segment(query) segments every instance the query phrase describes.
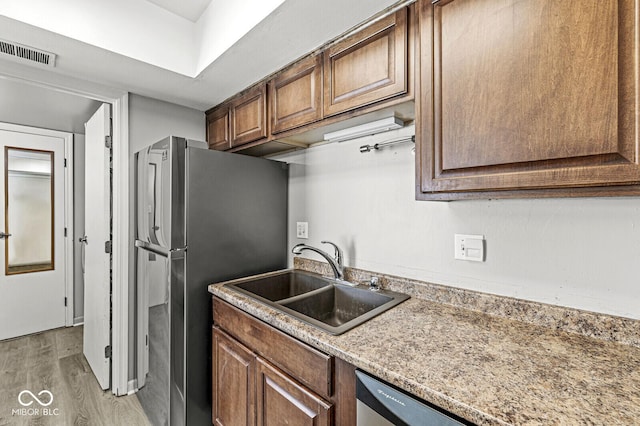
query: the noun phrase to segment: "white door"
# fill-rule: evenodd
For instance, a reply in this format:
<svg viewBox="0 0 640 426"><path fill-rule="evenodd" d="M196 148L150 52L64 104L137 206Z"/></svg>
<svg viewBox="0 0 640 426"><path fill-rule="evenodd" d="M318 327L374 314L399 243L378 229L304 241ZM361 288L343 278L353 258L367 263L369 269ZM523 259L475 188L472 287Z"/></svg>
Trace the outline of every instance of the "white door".
<svg viewBox="0 0 640 426"><path fill-rule="evenodd" d="M64 228L65 219L64 184L64 160L65 138L29 133L28 129L12 131L0 128L0 239L0 312L0 340L64 326L66 311Z"/></svg>
<svg viewBox="0 0 640 426"><path fill-rule="evenodd" d="M104 103L86 124L85 147L85 229L84 252L84 323L83 338L84 354L102 389L108 389L110 384L110 334L111 322L110 281L111 257L104 244L111 241L110 214L111 210L110 171L110 149L106 147L105 140L110 134L110 105Z"/></svg>

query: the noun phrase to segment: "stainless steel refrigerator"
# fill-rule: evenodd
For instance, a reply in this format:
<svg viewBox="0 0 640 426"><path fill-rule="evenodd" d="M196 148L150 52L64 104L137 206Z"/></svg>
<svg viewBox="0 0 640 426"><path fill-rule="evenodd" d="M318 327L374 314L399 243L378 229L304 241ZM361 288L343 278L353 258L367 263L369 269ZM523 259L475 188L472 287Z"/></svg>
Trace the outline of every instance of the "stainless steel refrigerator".
<svg viewBox="0 0 640 426"><path fill-rule="evenodd" d="M211 299L206 287L212 283L284 268L287 264L287 221L288 167L284 163L241 155L208 150L206 143L175 137L169 137L140 151L135 155L136 211L136 373L139 399L153 425L207 425L211 423Z"/></svg>

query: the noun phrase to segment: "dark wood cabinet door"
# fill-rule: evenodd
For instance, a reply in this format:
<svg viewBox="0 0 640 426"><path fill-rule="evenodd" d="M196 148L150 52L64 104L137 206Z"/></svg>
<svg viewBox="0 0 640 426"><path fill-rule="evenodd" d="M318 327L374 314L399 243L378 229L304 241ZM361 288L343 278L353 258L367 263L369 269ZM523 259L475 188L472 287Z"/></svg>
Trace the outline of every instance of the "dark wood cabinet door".
<svg viewBox="0 0 640 426"><path fill-rule="evenodd" d="M281 371L259 358L257 364L257 425L262 426L266 425L273 426L277 425L316 426L330 426L332 417L332 405L297 383Z"/></svg>
<svg viewBox="0 0 640 426"><path fill-rule="evenodd" d="M418 199L453 199L489 197L612 195L639 191L640 176L637 115L638 79L637 5L633 0L535 1L503 0L442 0L434 4L429 0L419 2L420 40L420 91L417 114L417 141Z"/></svg>
<svg viewBox="0 0 640 426"><path fill-rule="evenodd" d="M316 55L302 60L273 78L269 84L269 96L271 104L271 130L274 134L314 122L322 118L322 66L321 55Z"/></svg>
<svg viewBox="0 0 640 426"><path fill-rule="evenodd" d="M256 357L250 350L231 338L225 333L214 326L213 331L212 358L212 419L214 425L225 426L242 426L255 425L256 414L255 409L255 395Z"/></svg>
<svg viewBox="0 0 640 426"><path fill-rule="evenodd" d="M330 47L323 52L324 60L324 115L328 116L403 94L408 90L408 45L407 7L372 24L361 31Z"/></svg>
<svg viewBox="0 0 640 426"><path fill-rule="evenodd" d="M247 91L231 101L230 112L230 116L231 124L230 128L231 134L231 146L233 147L256 141L267 137L268 133L267 125L266 84L263 83Z"/></svg>
<svg viewBox="0 0 640 426"><path fill-rule="evenodd" d="M231 143L229 133L229 110L228 106L221 106L212 111L208 112L206 117L207 127L207 140L210 149L220 150L222 151L231 148Z"/></svg>

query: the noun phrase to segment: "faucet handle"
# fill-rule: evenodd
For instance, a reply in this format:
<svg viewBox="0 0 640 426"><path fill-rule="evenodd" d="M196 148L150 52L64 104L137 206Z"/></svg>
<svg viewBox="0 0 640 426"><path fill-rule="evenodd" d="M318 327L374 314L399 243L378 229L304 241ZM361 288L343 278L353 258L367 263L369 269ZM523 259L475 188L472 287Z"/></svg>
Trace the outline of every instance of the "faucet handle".
<svg viewBox="0 0 640 426"><path fill-rule="evenodd" d="M343 266L343 255L342 251L335 243L328 241L321 241L321 243L326 244L332 245L334 247L335 255L334 254L337 263L341 266Z"/></svg>
<svg viewBox="0 0 640 426"><path fill-rule="evenodd" d="M379 277L375 276L372 276L369 281L369 290L376 292L379 291L381 286L380 287Z"/></svg>

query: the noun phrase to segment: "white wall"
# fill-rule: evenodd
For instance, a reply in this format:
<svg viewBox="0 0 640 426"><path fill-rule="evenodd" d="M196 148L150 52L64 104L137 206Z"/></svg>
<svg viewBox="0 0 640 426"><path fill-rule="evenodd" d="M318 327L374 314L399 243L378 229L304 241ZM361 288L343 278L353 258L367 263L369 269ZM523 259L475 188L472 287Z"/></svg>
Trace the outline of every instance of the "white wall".
<svg viewBox="0 0 640 426"><path fill-rule="evenodd" d="M170 103L137 95L131 94L129 98L129 133L130 149L132 154L149 145L171 135L205 141L205 117L204 112Z"/></svg>
<svg viewBox="0 0 640 426"><path fill-rule="evenodd" d="M129 277L130 286L129 301L129 347L132 348L129 353L129 370L128 375L130 379L134 377L135 369L134 350L135 346L135 290L134 281L135 273L134 266L135 252L134 248L135 232L134 211L135 205L134 198L134 189L135 181L133 156L135 152L166 137L171 135L204 141L206 125L204 112L157 100L132 94L129 97L129 139L131 155L130 168L130 204L131 208L130 223L130 251L129 260L130 264Z"/></svg>
<svg viewBox="0 0 640 426"><path fill-rule="evenodd" d="M411 132L412 128L347 142L318 146L307 150L281 155L275 158L291 163L290 177L289 234L290 246L302 241L318 247L323 239L334 241L345 250L346 262L349 266L496 294L640 319L640 287L637 276L637 266L640 262L640 198L598 198L430 202L414 200L414 157L411 153L411 144L396 145L379 152L360 154L358 148L361 144L373 143ZM486 263L453 260L454 233L483 234L486 238ZM295 221L309 221L309 240L298 240L295 236Z"/></svg>

